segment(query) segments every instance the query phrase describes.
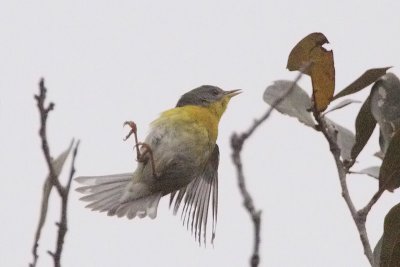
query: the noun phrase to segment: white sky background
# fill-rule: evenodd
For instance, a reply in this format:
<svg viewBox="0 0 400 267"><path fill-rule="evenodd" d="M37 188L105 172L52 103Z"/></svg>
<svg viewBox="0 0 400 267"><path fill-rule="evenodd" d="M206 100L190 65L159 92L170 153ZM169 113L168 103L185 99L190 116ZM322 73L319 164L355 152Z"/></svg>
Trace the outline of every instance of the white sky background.
<svg viewBox="0 0 400 267"><path fill-rule="evenodd" d="M293 46L310 32L321 31L328 37L335 56L337 92L369 68L394 65L393 72L400 76L399 1L286 1L85 1L40 1L10 1L2 3L0 9L0 120L1 168L0 207L3 215L0 221L0 266L26 266L32 259L31 250L38 217L42 186L47 170L40 146L38 134L39 121L33 95L38 92L37 83L44 76L49 89L48 98L56 103L55 111L50 114L48 134L53 156L57 155L67 147L72 137L78 138L82 141L76 164L77 175L98 175L131 171L135 168L132 142L126 143L121 140L129 130L121 125L126 120L135 120L139 126L139 137L144 140L149 124L161 111L173 107L181 94L202 84L212 84L227 89L243 88L245 93L233 99L221 122L218 142L221 150L219 214L215 247L200 248L168 208L167 197L161 202L157 220L119 219L86 210L75 190L70 195L69 226L63 256L64 266L248 266L253 240L253 228L248 215L243 208L235 171L230 156L229 140L232 132L244 130L268 108L261 98L265 87L278 79L293 79L297 74L286 70L287 57ZM335 165L324 138L295 120L275 113L245 145L243 155L246 180L257 207L263 210L262 223L261 266L368 266L359 237L348 210L341 196ZM390 207L399 202L399 195L385 193L368 217L368 231L373 248L382 233L383 219ZM55 222L58 218L58 200L53 194L49 216L40 246L39 266L52 266L51 258L44 252L55 247ZM369 177L349 176L351 192L358 207L364 206L377 188L377 182ZM334 113L331 118L351 129L359 104ZM359 169L380 162L371 155L378 149L376 132L372 142L361 155ZM304 88L311 89L310 79L306 77L300 82ZM354 96L364 100L367 92Z"/></svg>

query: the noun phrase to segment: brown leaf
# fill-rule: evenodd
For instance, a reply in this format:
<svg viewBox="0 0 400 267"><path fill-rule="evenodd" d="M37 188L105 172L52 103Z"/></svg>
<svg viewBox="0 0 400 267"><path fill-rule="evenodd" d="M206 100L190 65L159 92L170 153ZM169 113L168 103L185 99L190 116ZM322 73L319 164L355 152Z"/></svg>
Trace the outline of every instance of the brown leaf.
<svg viewBox="0 0 400 267"><path fill-rule="evenodd" d="M294 47L290 53L288 60L287 67L290 71L301 70L302 66L310 61L310 54L313 49L321 46L324 44L329 43L326 37L322 33L316 32L310 34L304 38ZM310 70L305 70L304 74L310 75Z"/></svg>
<svg viewBox="0 0 400 267"><path fill-rule="evenodd" d="M362 150L368 141L374 130L376 125L376 121L373 116L371 110L371 104L370 97L368 97L362 106L357 116L355 128L356 128L356 140L351 152L351 157L354 161Z"/></svg>
<svg viewBox="0 0 400 267"><path fill-rule="evenodd" d="M326 37L321 33L312 33L301 40L292 50L289 56L287 67L291 71L296 70L300 70L304 64L311 62L312 64L304 73L311 76L313 88L313 98L316 111L320 112L326 109L333 97L335 85L335 73L333 55L333 51L328 51L322 47L325 43L329 43Z"/></svg>
<svg viewBox="0 0 400 267"><path fill-rule="evenodd" d="M370 69L368 70L352 83L345 88L343 90L333 97L333 100L351 94L355 93L363 89L373 83L378 79L385 74L387 70L391 68L392 67L386 67L382 68L378 68Z"/></svg>
<svg viewBox="0 0 400 267"><path fill-rule="evenodd" d="M379 187L385 187L387 190L392 191L400 186L400 131L397 131L391 139L387 150L381 166L379 178Z"/></svg>
<svg viewBox="0 0 400 267"><path fill-rule="evenodd" d="M311 52L311 61L314 63L311 67L311 75L313 90L313 97L315 105L316 110L320 112L325 110L331 101L334 93L335 83L335 71L333 61L333 51L328 51L322 47L318 47Z"/></svg>

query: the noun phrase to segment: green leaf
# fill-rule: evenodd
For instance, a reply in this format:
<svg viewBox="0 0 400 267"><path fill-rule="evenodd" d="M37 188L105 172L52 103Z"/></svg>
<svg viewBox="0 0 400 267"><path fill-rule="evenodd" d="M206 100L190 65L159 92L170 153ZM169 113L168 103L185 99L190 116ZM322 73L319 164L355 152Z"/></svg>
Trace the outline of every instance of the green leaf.
<svg viewBox="0 0 400 267"><path fill-rule="evenodd" d="M390 262L390 267L399 267L400 263L400 243L397 243L393 249L392 254L392 256Z"/></svg>
<svg viewBox="0 0 400 267"><path fill-rule="evenodd" d="M381 150L385 153L388 147L391 138L394 132L400 129L400 80L392 73L388 73L383 76L376 82L372 88L371 93L371 111L374 117L378 123L380 127L380 134L381 132L380 140Z"/></svg>
<svg viewBox="0 0 400 267"><path fill-rule="evenodd" d="M72 148L74 141L74 139L73 138L68 148L63 152L54 160L52 162L53 167L55 175L58 176L59 176L61 172L65 162Z"/></svg>
<svg viewBox="0 0 400 267"><path fill-rule="evenodd" d="M380 166L374 166L370 167L363 169L362 170L353 172L354 173L361 174L365 174L369 176L374 178L379 179Z"/></svg>
<svg viewBox="0 0 400 267"><path fill-rule="evenodd" d="M336 110L341 109L353 103L362 103L362 102L358 100L346 99L344 100L343 100L339 103L334 106L323 113L323 115L325 115L331 112Z"/></svg>
<svg viewBox="0 0 400 267"><path fill-rule="evenodd" d="M382 68L378 68L370 69L368 70L364 73L357 79L336 95L333 98L333 100L351 94L355 93L363 89L373 83L383 75L385 74L387 70L391 68L392 67L386 67Z"/></svg>
<svg viewBox="0 0 400 267"><path fill-rule="evenodd" d="M382 151L376 151L378 152L374 153L374 156L382 160L383 160L385 155L384 154Z"/></svg>
<svg viewBox="0 0 400 267"><path fill-rule="evenodd" d="M331 134L335 134L337 137L337 143L340 149L340 152L342 159L350 161L351 159L351 151L353 146L355 142L355 138L353 133L351 131L344 127L327 118L326 117L326 122L328 126L328 130Z"/></svg>
<svg viewBox="0 0 400 267"><path fill-rule="evenodd" d="M382 243L380 257L380 267L396 267L400 266L400 204L397 204L389 211L385 218L384 225L384 231L382 239Z"/></svg>
<svg viewBox="0 0 400 267"><path fill-rule="evenodd" d="M387 190L392 191L400 186L400 131L397 131L391 139L380 169L379 182L380 187L385 187Z"/></svg>
<svg viewBox="0 0 400 267"><path fill-rule="evenodd" d="M357 116L355 128L356 128L356 140L351 152L351 157L354 161L356 159L368 141L374 130L376 123L376 121L373 116L371 110L371 104L370 97L368 97L362 106Z"/></svg>
<svg viewBox="0 0 400 267"><path fill-rule="evenodd" d="M296 84L291 93L284 98L276 108L279 112L297 118L301 122L310 127L315 128L315 123L308 109L312 106L310 98L306 92ZM273 85L268 86L264 93L264 101L270 105L272 105L286 93L290 89L293 84L292 81L283 80L275 81Z"/></svg>
<svg viewBox="0 0 400 267"><path fill-rule="evenodd" d="M384 237L381 237L377 243L374 249L373 254L373 259L374 259L372 267L380 267L380 261L382 245L382 238Z"/></svg>

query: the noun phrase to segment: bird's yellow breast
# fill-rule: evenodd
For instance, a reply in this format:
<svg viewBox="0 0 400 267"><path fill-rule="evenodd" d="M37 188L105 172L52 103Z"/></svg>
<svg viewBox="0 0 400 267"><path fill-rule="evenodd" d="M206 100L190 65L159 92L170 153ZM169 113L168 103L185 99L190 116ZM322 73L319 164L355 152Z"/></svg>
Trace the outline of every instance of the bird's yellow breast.
<svg viewBox="0 0 400 267"><path fill-rule="evenodd" d="M186 105L188 106L179 107L172 109L166 111L162 113L158 119L152 123L153 128L158 126L156 125L166 124L178 131L190 127L198 134L206 133L208 138L211 143L215 144L218 134L218 125L221 117L218 113L214 108L191 105ZM199 138L203 138L203 136L198 136Z"/></svg>

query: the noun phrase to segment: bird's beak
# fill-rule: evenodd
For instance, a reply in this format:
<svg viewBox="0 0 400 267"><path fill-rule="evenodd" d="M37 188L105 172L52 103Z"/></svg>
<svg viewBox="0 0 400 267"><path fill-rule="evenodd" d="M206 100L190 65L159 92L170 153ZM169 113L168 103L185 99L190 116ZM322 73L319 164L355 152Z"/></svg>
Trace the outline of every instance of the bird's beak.
<svg viewBox="0 0 400 267"><path fill-rule="evenodd" d="M242 91L241 89L234 89L236 90L225 91L224 93L225 97L227 97L231 98L243 92Z"/></svg>

